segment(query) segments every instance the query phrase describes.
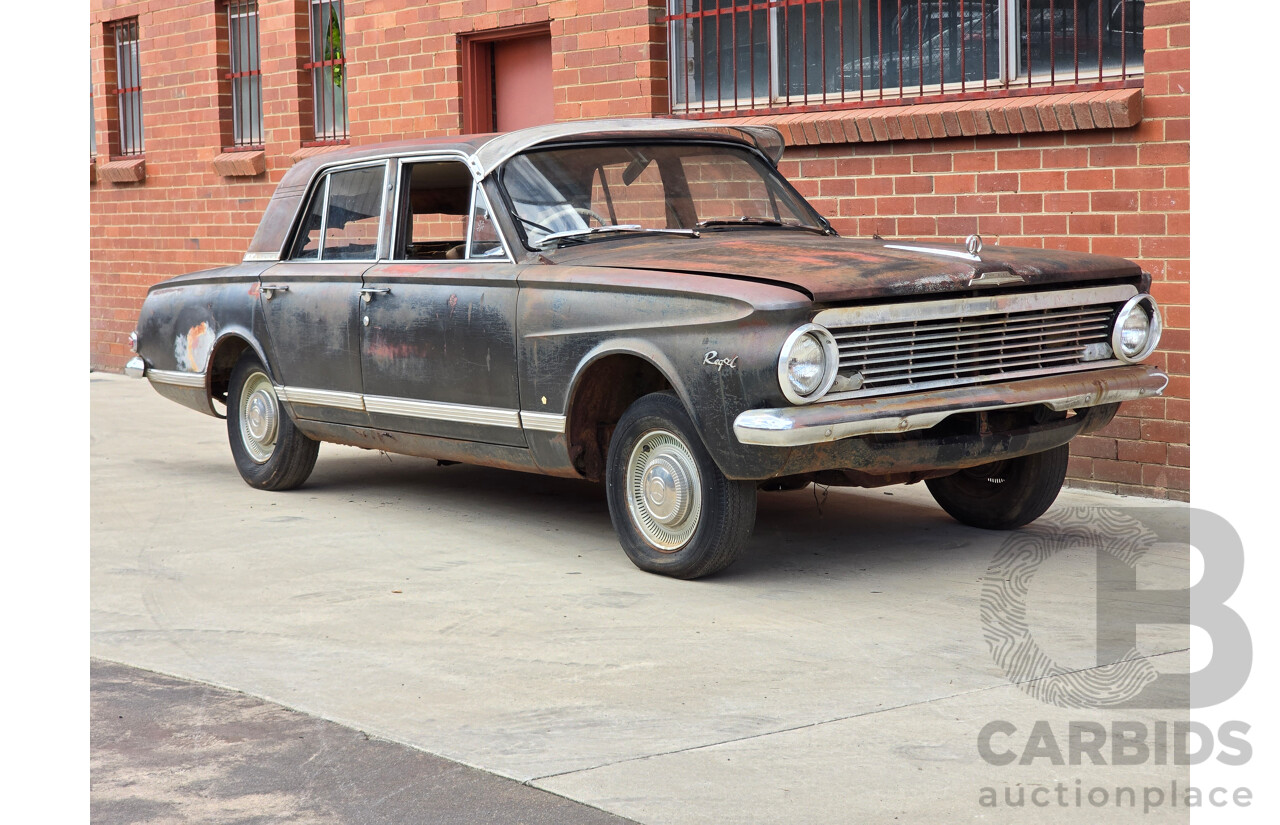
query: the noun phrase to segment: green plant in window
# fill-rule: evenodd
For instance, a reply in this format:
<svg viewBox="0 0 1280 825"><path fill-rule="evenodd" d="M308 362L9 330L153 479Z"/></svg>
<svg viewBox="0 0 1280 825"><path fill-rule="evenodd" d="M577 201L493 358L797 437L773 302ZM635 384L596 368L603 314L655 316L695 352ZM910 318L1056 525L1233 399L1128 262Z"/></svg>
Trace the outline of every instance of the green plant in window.
<svg viewBox="0 0 1280 825"><path fill-rule="evenodd" d="M330 7L330 17L324 52L324 61L334 61L343 59L341 30L336 14ZM334 86L341 87L343 83L343 65L332 65Z"/></svg>

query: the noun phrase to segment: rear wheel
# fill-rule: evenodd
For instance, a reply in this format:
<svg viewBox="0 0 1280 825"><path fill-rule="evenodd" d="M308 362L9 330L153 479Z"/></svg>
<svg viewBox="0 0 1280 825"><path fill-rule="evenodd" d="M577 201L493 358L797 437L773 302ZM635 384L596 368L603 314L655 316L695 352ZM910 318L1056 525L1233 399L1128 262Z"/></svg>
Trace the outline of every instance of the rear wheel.
<svg viewBox="0 0 1280 825"><path fill-rule="evenodd" d="M273 383L258 358L251 352L246 352L234 367L230 378L227 402L227 425L230 444L237 469L244 480L255 488L277 491L296 488L306 481L315 465L320 443L299 432L277 397Z"/></svg>
<svg viewBox="0 0 1280 825"><path fill-rule="evenodd" d="M638 400L621 416L610 443L606 471L606 486L611 518L623 548L635 565L646 571L691 580L723 569L736 560L754 525L756 508L755 483L727 479L709 456L681 402L671 393L653 393Z"/></svg>
<svg viewBox="0 0 1280 825"><path fill-rule="evenodd" d="M925 481L936 502L950 515L963 524L986 529L1001 530L1013 529L1026 525L1040 516L1053 504L1064 482L1070 446L1065 444L1049 451L1001 461L962 470L952 475Z"/></svg>

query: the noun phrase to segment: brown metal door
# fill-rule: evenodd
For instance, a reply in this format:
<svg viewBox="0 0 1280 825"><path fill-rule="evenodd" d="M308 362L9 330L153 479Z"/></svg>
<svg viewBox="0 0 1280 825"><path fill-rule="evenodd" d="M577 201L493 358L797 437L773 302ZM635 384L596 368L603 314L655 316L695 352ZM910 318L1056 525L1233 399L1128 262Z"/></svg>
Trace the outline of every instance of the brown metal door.
<svg viewBox="0 0 1280 825"><path fill-rule="evenodd" d="M508 131L553 122L551 38L548 34L493 42L493 52L495 111L495 131Z"/></svg>

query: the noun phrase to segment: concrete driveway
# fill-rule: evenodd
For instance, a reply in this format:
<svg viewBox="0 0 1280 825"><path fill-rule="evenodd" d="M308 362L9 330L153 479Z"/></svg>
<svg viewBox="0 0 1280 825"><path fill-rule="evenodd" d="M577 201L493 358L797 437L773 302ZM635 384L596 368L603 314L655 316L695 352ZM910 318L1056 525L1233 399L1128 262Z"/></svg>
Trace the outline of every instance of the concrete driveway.
<svg viewBox="0 0 1280 825"><path fill-rule="evenodd" d="M1138 808L1108 807L1106 820L1185 821L1186 808L1141 812L1142 787L1187 782L1187 768L1164 765L989 765L978 756L977 733L991 720L1008 720L1025 734L1040 719L1065 739L1068 720L1146 720L1170 718L1141 711L1066 710L1041 703L1010 683L988 653L979 616L983 578L1005 536L961 527L935 506L922 485L874 491L762 493L758 524L745 557L722 576L690 583L643 574L629 563L614 539L602 490L594 485L323 445L315 474L301 490L276 495L251 489L235 474L223 423L163 400L143 381L91 375L92 656L231 688L648 823L1028 821L1028 810L979 805L982 788L1137 786ZM1066 551L1052 559L1032 588L1034 630L1066 669L1093 667L1093 555ZM1162 672L1187 669L1186 629L1143 633L1140 653ZM1113 507L1152 503L1067 491L1046 519L1060 518L1072 507ZM1170 556L1147 572L1143 587L1186 587L1186 560ZM1100 813L1088 803L1035 809L1036 821L1095 822Z"/></svg>

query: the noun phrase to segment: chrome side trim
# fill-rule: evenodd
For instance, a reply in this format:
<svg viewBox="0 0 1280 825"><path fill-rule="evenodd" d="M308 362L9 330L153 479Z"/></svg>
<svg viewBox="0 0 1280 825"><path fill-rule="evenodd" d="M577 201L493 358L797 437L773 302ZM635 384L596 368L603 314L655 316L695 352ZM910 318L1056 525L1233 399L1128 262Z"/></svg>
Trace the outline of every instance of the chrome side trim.
<svg viewBox="0 0 1280 825"><path fill-rule="evenodd" d="M522 427L527 430L560 434L565 432L567 425L567 417L563 415L524 411L520 411L520 418Z"/></svg>
<svg viewBox="0 0 1280 825"><path fill-rule="evenodd" d="M145 376L147 372L147 366L141 357L135 356L128 361L123 370L125 375L132 378L141 378Z"/></svg>
<svg viewBox="0 0 1280 825"><path fill-rule="evenodd" d="M278 398L283 401L298 405L328 407L359 411L365 410L364 398L361 394L345 392L281 386L277 385L275 389Z"/></svg>
<svg viewBox="0 0 1280 825"><path fill-rule="evenodd" d="M206 373L202 372L196 373L176 371L148 369L145 376L154 383L159 383L191 388L204 388L206 384Z"/></svg>
<svg viewBox="0 0 1280 825"><path fill-rule="evenodd" d="M942 300L860 307L837 308L821 311L814 317L813 322L829 328L870 324L884 324L948 318L964 318L982 315L1068 307L1093 304L1121 303L1138 294L1137 289L1129 285L1113 286Z"/></svg>
<svg viewBox="0 0 1280 825"><path fill-rule="evenodd" d="M932 427L950 415L1009 407L1043 404L1060 411L1088 407L1160 395L1168 383L1168 376L1154 367L1136 365L1001 384L978 386L884 398L822 403L801 407L749 410L738 415L733 430L740 443L759 446L790 447L831 442L850 437L884 433L900 433Z"/></svg>
<svg viewBox="0 0 1280 825"><path fill-rule="evenodd" d="M420 401L408 399L376 396L364 396L364 407L369 412L481 425L520 428L520 414L518 410L483 407L442 402Z"/></svg>

